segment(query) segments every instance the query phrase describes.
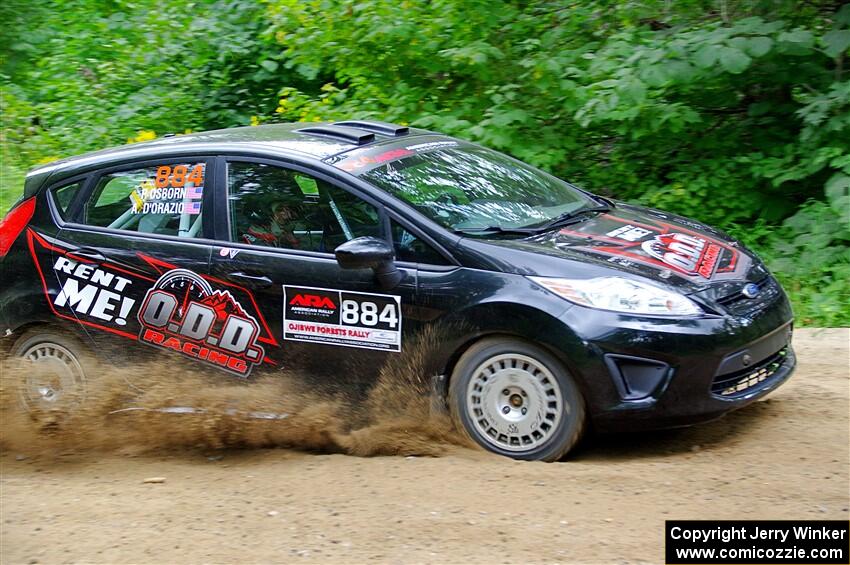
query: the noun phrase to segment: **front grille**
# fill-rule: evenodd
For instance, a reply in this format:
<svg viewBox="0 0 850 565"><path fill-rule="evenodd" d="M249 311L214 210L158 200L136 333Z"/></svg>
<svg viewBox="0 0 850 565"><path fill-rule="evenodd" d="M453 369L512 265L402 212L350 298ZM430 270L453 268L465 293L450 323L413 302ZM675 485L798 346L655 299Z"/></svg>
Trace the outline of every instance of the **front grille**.
<svg viewBox="0 0 850 565"><path fill-rule="evenodd" d="M741 316L750 316L760 311L773 302L781 294L781 289L778 283L771 275L755 283L759 288L759 292L757 296L753 298L746 297L740 290L717 300L717 303L723 307L731 314Z"/></svg>
<svg viewBox="0 0 850 565"><path fill-rule="evenodd" d="M788 347L786 346L754 367L750 367L736 372L723 375L719 375L715 377L711 387L711 393L724 398L734 398L745 394L755 387L764 383L774 376L785 360L788 354Z"/></svg>

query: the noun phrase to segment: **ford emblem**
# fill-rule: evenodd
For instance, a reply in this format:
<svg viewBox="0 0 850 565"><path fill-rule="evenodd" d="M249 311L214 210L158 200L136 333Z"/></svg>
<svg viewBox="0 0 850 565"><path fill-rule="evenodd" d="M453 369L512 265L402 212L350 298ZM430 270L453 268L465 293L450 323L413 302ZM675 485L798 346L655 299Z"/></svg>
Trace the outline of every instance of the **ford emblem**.
<svg viewBox="0 0 850 565"><path fill-rule="evenodd" d="M749 283L743 287L742 292L743 296L751 299L756 297L760 293L760 289L758 285L753 283Z"/></svg>

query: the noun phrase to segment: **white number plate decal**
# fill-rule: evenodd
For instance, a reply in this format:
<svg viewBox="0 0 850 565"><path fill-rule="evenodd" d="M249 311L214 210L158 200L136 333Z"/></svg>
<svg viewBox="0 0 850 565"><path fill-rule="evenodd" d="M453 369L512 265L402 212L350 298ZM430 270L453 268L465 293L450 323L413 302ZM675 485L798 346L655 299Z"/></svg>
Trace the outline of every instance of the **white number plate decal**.
<svg viewBox="0 0 850 565"><path fill-rule="evenodd" d="M399 352L401 348L401 299L397 296L284 285L284 304L283 311L284 339L298 341Z"/></svg>

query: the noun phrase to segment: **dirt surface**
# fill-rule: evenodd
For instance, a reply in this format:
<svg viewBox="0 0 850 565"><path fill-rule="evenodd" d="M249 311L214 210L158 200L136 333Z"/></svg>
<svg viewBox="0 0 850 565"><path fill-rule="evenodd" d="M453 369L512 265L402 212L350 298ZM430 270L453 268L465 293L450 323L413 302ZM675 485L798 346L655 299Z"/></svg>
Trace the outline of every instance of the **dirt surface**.
<svg viewBox="0 0 850 565"><path fill-rule="evenodd" d="M54 443L46 451L34 437L4 438L0 458L0 563L188 563L353 562L526 563L533 562L608 563L663 562L663 524L665 519L847 519L849 499L850 330L838 330L798 330L794 340L800 363L795 377L767 398L713 423L687 429L592 439L567 462L551 464L516 462L457 445L441 443L434 457L319 455L283 448L213 449L215 442L204 441L205 448L174 447L192 442L168 440L168 434L152 436L171 447L140 453L138 449L94 448L84 442ZM410 452L417 452L415 439L388 429L386 439L403 443ZM452 441L432 434L423 442ZM392 452L386 448L364 449L358 452ZM380 435L380 426L372 426L372 436ZM220 443L239 446L239 440Z"/></svg>

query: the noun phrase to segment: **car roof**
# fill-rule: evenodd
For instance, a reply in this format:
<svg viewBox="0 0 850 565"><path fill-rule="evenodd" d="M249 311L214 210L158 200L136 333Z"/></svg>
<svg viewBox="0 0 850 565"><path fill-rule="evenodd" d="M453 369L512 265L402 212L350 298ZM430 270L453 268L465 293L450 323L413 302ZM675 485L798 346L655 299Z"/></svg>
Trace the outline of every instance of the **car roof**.
<svg viewBox="0 0 850 565"><path fill-rule="evenodd" d="M433 133L426 130L372 120L350 120L341 122L286 123L232 128L178 135L169 135L147 142L135 143L88 153L52 162L33 169L27 175L25 197L34 194L48 177L60 178L133 159L153 158L162 150L180 154L231 151L258 150L266 153L297 154L303 157L321 160L365 146L374 147L400 139L414 137Z"/></svg>

